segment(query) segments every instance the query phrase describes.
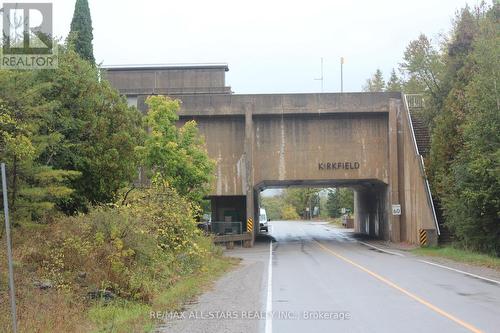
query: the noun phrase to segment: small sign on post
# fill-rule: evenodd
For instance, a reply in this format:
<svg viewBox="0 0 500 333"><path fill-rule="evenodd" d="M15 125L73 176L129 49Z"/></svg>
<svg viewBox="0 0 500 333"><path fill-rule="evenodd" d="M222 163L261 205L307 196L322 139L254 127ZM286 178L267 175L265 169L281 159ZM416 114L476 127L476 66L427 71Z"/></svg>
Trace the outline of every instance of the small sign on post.
<svg viewBox="0 0 500 333"><path fill-rule="evenodd" d="M392 207L392 215L398 216L401 215L401 205L399 204L393 204Z"/></svg>
<svg viewBox="0 0 500 333"><path fill-rule="evenodd" d="M252 233L253 233L253 220L252 218L248 218L247 223L247 232Z"/></svg>
<svg viewBox="0 0 500 333"><path fill-rule="evenodd" d="M423 229L419 229L419 241L421 246L427 246L428 243L427 234L426 230Z"/></svg>

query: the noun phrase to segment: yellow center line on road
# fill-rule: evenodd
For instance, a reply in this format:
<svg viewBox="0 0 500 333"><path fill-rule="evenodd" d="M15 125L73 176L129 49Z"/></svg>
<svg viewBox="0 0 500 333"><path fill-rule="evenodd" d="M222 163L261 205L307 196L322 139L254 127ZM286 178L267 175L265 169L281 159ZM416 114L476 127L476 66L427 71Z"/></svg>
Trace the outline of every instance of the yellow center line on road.
<svg viewBox="0 0 500 333"><path fill-rule="evenodd" d="M482 333L482 331L474 326L464 321L459 319L427 301L416 295L397 285L389 280L378 274L372 271L343 256L329 248L317 241L315 241L322 249L340 259L356 267L365 272L384 283L397 290L418 302L424 305L430 309L454 322L467 329L475 333Z"/></svg>

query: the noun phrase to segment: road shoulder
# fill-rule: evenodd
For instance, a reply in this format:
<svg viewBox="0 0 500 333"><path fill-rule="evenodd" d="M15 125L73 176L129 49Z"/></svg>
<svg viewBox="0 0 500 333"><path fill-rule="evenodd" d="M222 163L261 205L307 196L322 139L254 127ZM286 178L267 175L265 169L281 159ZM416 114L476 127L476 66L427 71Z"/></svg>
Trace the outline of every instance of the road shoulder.
<svg viewBox="0 0 500 333"><path fill-rule="evenodd" d="M360 243L377 248L390 254L392 253L414 259L423 262L433 264L442 269L449 269L459 271L497 281L500 281L500 270L482 265L463 262L439 256L421 254L411 251L418 247L412 246L405 244L399 244L377 240L365 240L360 241Z"/></svg>
<svg viewBox="0 0 500 333"><path fill-rule="evenodd" d="M392 255L411 258L427 264L434 264L435 268L452 270L458 273L464 272L471 276L484 277L485 281L490 280L500 282L500 269L489 267L485 265L467 263L440 256L428 255L421 253L416 253L413 251L419 247L415 245L404 243L394 243L387 241L372 239L362 235L357 234L351 229L346 229L331 225L328 225L329 228L334 230L343 232L356 239L361 244L371 248L374 250Z"/></svg>
<svg viewBox="0 0 500 333"><path fill-rule="evenodd" d="M264 279L267 267L268 247L258 244L252 249L236 249L232 251L226 251L225 255L242 259L240 265L227 273L216 281L212 289L200 296L196 301L186 306L182 312L166 318L165 323L158 327L156 332L166 333L189 332L193 333L216 332L258 332L265 322L254 317L246 317L259 312L264 311L263 294L266 284Z"/></svg>

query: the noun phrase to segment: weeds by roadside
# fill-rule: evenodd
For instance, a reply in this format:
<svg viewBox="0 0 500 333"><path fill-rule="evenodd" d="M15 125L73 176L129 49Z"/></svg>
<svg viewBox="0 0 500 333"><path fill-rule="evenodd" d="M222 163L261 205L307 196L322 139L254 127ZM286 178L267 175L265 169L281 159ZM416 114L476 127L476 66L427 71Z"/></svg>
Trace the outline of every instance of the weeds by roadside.
<svg viewBox="0 0 500 333"><path fill-rule="evenodd" d="M449 246L444 247L428 247L418 248L411 251L414 253L420 255L435 257L440 257L474 265L487 267L495 269L500 271L500 258L491 256L484 254L465 250L456 248Z"/></svg>
<svg viewBox="0 0 500 333"><path fill-rule="evenodd" d="M193 216L193 206L165 184L157 184L152 188L130 194L125 204L94 208L88 214L71 217L61 217L45 224L22 224L14 230L15 277L17 290L19 332L138 332L151 330L156 323L148 317L151 309L178 310L184 302L198 293L211 281L231 266L233 261L222 256L221 250L197 229ZM10 330L10 320L5 251L0 248L0 326L4 332Z"/></svg>

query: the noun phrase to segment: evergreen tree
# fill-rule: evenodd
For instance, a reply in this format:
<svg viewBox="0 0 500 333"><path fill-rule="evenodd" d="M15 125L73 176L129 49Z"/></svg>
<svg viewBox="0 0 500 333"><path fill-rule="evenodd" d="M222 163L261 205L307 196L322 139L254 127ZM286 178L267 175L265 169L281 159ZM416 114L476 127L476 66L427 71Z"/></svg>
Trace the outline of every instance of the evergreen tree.
<svg viewBox="0 0 500 333"><path fill-rule="evenodd" d="M498 96L497 80L499 71L498 49L500 5L496 4L489 8L483 2L479 7L472 9L467 6L457 13L452 30L449 37L440 50L435 49L429 40L423 35L410 43L405 52L401 68L406 75L404 85L405 92L423 92L426 99L426 106L422 113L425 117L432 132L430 156L427 161L430 181L435 197L440 204L445 225L454 233L456 242L467 248L499 255L500 251L500 208L499 204L500 174L499 170L500 160L500 104Z"/></svg>
<svg viewBox="0 0 500 333"><path fill-rule="evenodd" d="M84 59L94 64L95 60L93 52L93 47L92 43L93 39L93 32L91 16L89 6L87 0L76 0L75 8L71 25L69 40L75 51Z"/></svg>
<svg viewBox="0 0 500 333"><path fill-rule="evenodd" d="M366 85L363 87L363 91L370 92L380 92L384 91L385 85L385 83L381 69L377 69L375 73L366 81Z"/></svg>
<svg viewBox="0 0 500 333"><path fill-rule="evenodd" d="M461 146L452 157L449 169L442 177L451 188L442 192L443 207L447 225L454 232L457 241L467 248L478 250L500 256L500 102L497 84L500 62L498 56L500 49L498 42L500 13L498 5L495 10L490 10L485 18L479 19L480 25L476 26L466 13L464 22L460 22L457 26L462 28L454 42L455 50L470 50L464 66L472 72L468 77L467 84L463 89L462 84L456 85L463 94L463 104L454 103L463 107L444 111L448 113L453 112L457 114L459 126L456 135ZM458 114L457 110L465 111ZM469 28L463 29L466 24ZM456 47L459 40L460 46ZM473 40L468 36L474 36ZM472 47L462 47L468 45Z"/></svg>
<svg viewBox="0 0 500 333"><path fill-rule="evenodd" d="M389 92L399 92L403 91L401 82L396 73L394 69L392 69L391 75L389 80L387 83L385 90Z"/></svg>
<svg viewBox="0 0 500 333"><path fill-rule="evenodd" d="M450 168L451 164L463 147L463 133L460 128L465 121L465 117L470 111L469 102L464 98L466 88L473 74L474 67L471 62L470 56L474 48L473 41L478 32L479 26L479 17L473 16L483 14L472 13L467 6L457 16L451 39L446 48L447 53L442 55L446 70L442 79L443 92L447 95L436 103L439 108L434 119L431 144L430 165L429 171L435 191L442 197L446 197L451 189L454 182L450 174Z"/></svg>
<svg viewBox="0 0 500 333"><path fill-rule="evenodd" d="M11 208L19 220L36 220L52 212L56 206L66 212L85 211L89 204L97 204L113 202L119 189L130 184L137 174L135 147L141 144L144 133L140 114L136 108L128 107L125 99L105 81L98 81L98 69L72 51L60 46L58 69L48 71L0 71L0 160L7 162Z"/></svg>
<svg viewBox="0 0 500 333"><path fill-rule="evenodd" d="M10 203L10 208L16 222L23 221L37 220L52 213L57 203L70 197L74 190L70 186L70 182L80 176L79 172L54 168L46 157L45 152L58 143L62 137L61 133L53 129L47 116L52 110L52 105L45 100L41 94L42 87L34 83L34 72L22 71L0 71L0 133L0 158L7 166L8 187Z"/></svg>
<svg viewBox="0 0 500 333"><path fill-rule="evenodd" d="M43 88L43 98L51 102L54 110L45 115L49 122L51 128L63 134L58 143L48 147L41 156L58 169L79 171L83 175L72 182L72 186L75 190L70 199L60 205L66 212L85 211L89 204L97 204L113 202L119 189L130 184L137 175L137 162L134 150L141 142L143 133L141 116L137 109L129 107L125 99L104 80L98 80L98 68L84 60L71 50L67 51L60 51L58 69L51 71L38 71L36 79Z"/></svg>
<svg viewBox="0 0 500 333"><path fill-rule="evenodd" d="M352 214L354 211L354 193L351 189L345 188L336 188L329 190L327 202L326 204L326 208L330 217L341 217L341 208L347 208Z"/></svg>

